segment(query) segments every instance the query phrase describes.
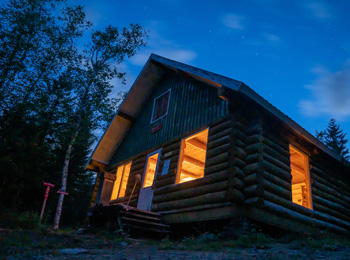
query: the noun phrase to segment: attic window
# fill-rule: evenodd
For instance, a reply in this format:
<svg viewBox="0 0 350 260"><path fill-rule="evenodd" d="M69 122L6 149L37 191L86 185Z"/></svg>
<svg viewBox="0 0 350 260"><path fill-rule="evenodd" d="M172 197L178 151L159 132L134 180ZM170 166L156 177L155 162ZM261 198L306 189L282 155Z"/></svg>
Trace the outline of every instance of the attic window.
<svg viewBox="0 0 350 260"><path fill-rule="evenodd" d="M167 115L168 111L170 96L170 90L168 90L160 96L155 99L153 108L152 117L151 123L152 123L158 120Z"/></svg>
<svg viewBox="0 0 350 260"><path fill-rule="evenodd" d="M290 145L290 161L291 165L292 183L292 202L307 208L312 209L311 189L309 171L309 160L308 156L296 148Z"/></svg>
<svg viewBox="0 0 350 260"><path fill-rule="evenodd" d="M128 163L120 166L119 166L116 173L116 179L114 183L113 190L111 198L111 200L114 200L118 198L124 197L129 176L131 167L131 162Z"/></svg>
<svg viewBox="0 0 350 260"><path fill-rule="evenodd" d="M184 139L181 142L180 154L178 166L177 170L177 174L176 183L181 183L201 178L204 176L204 172L206 156L207 145L208 139L208 128Z"/></svg>

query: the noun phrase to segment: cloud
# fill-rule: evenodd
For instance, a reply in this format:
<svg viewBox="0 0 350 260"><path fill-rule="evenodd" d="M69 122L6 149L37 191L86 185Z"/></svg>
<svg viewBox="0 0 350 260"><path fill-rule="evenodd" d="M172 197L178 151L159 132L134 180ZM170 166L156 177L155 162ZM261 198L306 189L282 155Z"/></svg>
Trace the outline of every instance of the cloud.
<svg viewBox="0 0 350 260"><path fill-rule="evenodd" d="M241 30L245 29L244 28L242 24L244 17L243 16L239 16L232 14L227 14L222 20L223 24L227 27L234 29Z"/></svg>
<svg viewBox="0 0 350 260"><path fill-rule="evenodd" d="M151 49L138 54L131 58L130 61L132 64L141 66L145 64L151 53L154 53L161 56L181 62L185 63L189 63L197 57L197 53L191 50L187 49Z"/></svg>
<svg viewBox="0 0 350 260"><path fill-rule="evenodd" d="M165 25L155 21L152 21L150 25L147 29L148 29L150 33L148 41L148 46L140 51L139 53L134 56L129 60L131 64L139 66L143 66L151 54L152 53L171 59L181 62L185 63L189 63L193 61L197 56L196 52L186 47L178 45L176 42L172 41L161 36L158 32L160 27Z"/></svg>
<svg viewBox="0 0 350 260"><path fill-rule="evenodd" d="M320 67L314 68L313 72L319 76L311 84L304 86L311 91L312 98L308 100L302 100L299 102L299 106L303 114L310 116L317 116L326 115L341 120L343 120L350 116L350 61L347 61L339 71L333 73L324 68Z"/></svg>
<svg viewBox="0 0 350 260"><path fill-rule="evenodd" d="M271 46L278 46L280 45L282 41L280 37L274 34L266 33L262 33L259 38L251 39L245 39L245 43L250 45L259 46L264 46L262 45Z"/></svg>
<svg viewBox="0 0 350 260"><path fill-rule="evenodd" d="M331 17L330 6L327 4L323 2L317 1L308 1L304 3L303 4L303 5L307 12L309 14L313 17L319 19L324 19L329 18Z"/></svg>

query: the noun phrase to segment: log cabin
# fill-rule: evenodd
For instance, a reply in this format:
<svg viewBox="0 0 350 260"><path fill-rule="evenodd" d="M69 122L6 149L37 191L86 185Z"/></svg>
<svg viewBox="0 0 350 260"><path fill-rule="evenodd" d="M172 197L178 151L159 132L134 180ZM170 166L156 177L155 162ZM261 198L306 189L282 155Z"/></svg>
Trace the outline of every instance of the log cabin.
<svg viewBox="0 0 350 260"><path fill-rule="evenodd" d="M148 218L160 216L166 225L242 217L284 229L302 232L318 230L328 230L348 234L350 227L350 164L332 151L308 132L242 82L152 54L148 60L91 156L86 168L98 172L91 202L91 208L97 205L107 209L116 205L127 204L140 212L149 212ZM141 177L140 183L135 176Z"/></svg>

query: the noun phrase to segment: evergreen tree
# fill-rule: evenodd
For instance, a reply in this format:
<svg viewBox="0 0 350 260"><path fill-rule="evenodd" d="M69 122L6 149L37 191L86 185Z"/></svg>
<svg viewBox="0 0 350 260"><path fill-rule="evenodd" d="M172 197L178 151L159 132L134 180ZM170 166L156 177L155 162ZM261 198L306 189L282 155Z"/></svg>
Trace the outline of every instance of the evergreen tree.
<svg viewBox="0 0 350 260"><path fill-rule="evenodd" d="M326 145L331 149L337 154L343 158L349 161L350 157L349 150L346 146L349 140L347 138L346 140L346 135L340 127L340 125L336 124L336 120L331 118L326 129L320 132L316 131L316 138L318 139Z"/></svg>

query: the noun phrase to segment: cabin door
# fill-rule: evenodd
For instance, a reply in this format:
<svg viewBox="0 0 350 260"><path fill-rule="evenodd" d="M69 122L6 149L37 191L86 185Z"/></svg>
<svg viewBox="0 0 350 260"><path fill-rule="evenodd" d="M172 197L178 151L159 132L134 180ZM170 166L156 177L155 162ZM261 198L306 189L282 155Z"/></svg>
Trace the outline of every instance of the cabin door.
<svg viewBox="0 0 350 260"><path fill-rule="evenodd" d="M154 190L154 180L157 174L159 160L160 158L160 151L161 149L154 151L147 156L146 164L142 179L141 187L138 201L137 208L143 210L150 210L152 202Z"/></svg>

